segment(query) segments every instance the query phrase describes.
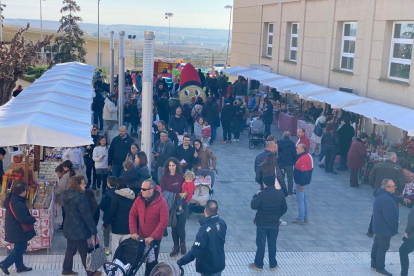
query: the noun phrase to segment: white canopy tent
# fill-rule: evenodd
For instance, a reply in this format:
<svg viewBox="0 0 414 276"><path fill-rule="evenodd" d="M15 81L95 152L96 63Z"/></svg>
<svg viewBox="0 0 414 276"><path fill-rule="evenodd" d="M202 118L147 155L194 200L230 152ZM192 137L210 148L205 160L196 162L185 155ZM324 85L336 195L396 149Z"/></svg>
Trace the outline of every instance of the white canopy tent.
<svg viewBox="0 0 414 276"><path fill-rule="evenodd" d="M252 80L256 80L261 82L269 80L273 80L277 79L286 78L285 76L278 75L276 74L263 71L259 70L249 70L247 71L243 71L238 73L238 75L248 78Z"/></svg>
<svg viewBox="0 0 414 276"><path fill-rule="evenodd" d="M31 86L23 91L18 97L14 98L4 105L0 107L0 130L2 134L0 137L0 146L6 146L28 144L43 146L62 147L71 147L85 145L93 143L90 133L91 127L91 107L93 92L91 84L94 67L77 63L57 64L50 72L40 78ZM66 74L66 70L71 71L70 74Z"/></svg>
<svg viewBox="0 0 414 276"><path fill-rule="evenodd" d="M238 66L236 67L235 67L223 69L223 72L229 74L231 76L238 76L237 73L247 70L251 70L249 69L244 67Z"/></svg>
<svg viewBox="0 0 414 276"><path fill-rule="evenodd" d="M362 115L368 118L373 119L384 121L384 122L404 130L408 132L408 136L414 136L414 110L404 107L383 102L374 100L372 100L369 102L347 106L343 108L344 110L358 114ZM372 122L375 123L375 121Z"/></svg>
<svg viewBox="0 0 414 276"><path fill-rule="evenodd" d="M291 87L283 89L283 92L286 93L292 94L296 94L300 97L299 98L307 100L309 96L317 95L326 93L330 93L334 91L336 90L334 90L329 88L316 85L311 83L308 83L303 85Z"/></svg>
<svg viewBox="0 0 414 276"><path fill-rule="evenodd" d="M265 85L275 89L280 92L284 90L285 88L289 88L289 87L305 85L307 83L298 80L286 77L281 79L264 82L263 85Z"/></svg>
<svg viewBox="0 0 414 276"><path fill-rule="evenodd" d="M321 94L317 95L313 95L308 97L308 100L322 102L330 104L332 108L339 108L341 109L347 106L356 105L356 104L360 104L372 101L371 99L344 92L338 91L333 91L335 92Z"/></svg>

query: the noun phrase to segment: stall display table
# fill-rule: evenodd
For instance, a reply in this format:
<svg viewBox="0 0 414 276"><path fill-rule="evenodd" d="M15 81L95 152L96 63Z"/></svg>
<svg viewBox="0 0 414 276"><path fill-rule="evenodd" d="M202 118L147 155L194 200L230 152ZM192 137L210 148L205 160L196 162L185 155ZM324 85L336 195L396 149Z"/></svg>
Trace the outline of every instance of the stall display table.
<svg viewBox="0 0 414 276"><path fill-rule="evenodd" d="M310 142L310 147L313 148L315 143L311 140L312 135L315 127L314 124L308 123L306 121L302 120L298 120L297 123L297 129L302 128L306 129L305 130L305 133L308 138L309 138ZM309 151L310 151L310 149L306 149Z"/></svg>
<svg viewBox="0 0 414 276"><path fill-rule="evenodd" d="M293 137L296 134L297 130L297 124L298 120L301 120L305 118L301 117L298 117L286 114L287 113L280 113L277 122L277 126L280 131L289 131Z"/></svg>

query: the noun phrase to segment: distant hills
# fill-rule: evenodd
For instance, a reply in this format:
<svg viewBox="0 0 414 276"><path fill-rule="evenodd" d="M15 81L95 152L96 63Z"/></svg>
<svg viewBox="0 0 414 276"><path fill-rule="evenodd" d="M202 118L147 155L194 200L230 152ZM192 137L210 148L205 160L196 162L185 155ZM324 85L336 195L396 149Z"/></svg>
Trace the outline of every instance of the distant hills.
<svg viewBox="0 0 414 276"><path fill-rule="evenodd" d="M226 45L227 41L228 31L226 30L211 29L191 28L183 28L171 27L171 45L198 45L218 47ZM117 38L119 30L125 31L126 35L135 35L137 36L135 40L137 42L143 41L143 32L149 30L155 31L157 44L168 44L168 27L133 25L117 24L119 25L100 25L101 32L101 36L105 37L109 37L109 32L113 30ZM34 19L10 19L6 18L4 23L7 25L18 26L24 27L29 21L31 23L31 27L40 29L40 20ZM82 23L81 26L86 35L97 36L97 24L89 23ZM43 20L43 29L57 31L60 25L58 21L53 21Z"/></svg>

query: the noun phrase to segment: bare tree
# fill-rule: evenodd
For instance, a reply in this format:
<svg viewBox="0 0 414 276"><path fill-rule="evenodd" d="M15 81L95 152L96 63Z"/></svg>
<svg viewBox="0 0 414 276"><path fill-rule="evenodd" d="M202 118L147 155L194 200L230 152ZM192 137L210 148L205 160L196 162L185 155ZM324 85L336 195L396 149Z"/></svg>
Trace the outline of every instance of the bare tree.
<svg viewBox="0 0 414 276"><path fill-rule="evenodd" d="M38 58L38 53L42 47L49 45L53 36L54 35L47 35L43 41L39 41L35 44L32 40L27 41L22 34L30 28L30 24L27 24L27 27L19 30L11 41L0 41L0 105L7 103L10 99L13 90L19 77L23 74L28 66L34 66Z"/></svg>

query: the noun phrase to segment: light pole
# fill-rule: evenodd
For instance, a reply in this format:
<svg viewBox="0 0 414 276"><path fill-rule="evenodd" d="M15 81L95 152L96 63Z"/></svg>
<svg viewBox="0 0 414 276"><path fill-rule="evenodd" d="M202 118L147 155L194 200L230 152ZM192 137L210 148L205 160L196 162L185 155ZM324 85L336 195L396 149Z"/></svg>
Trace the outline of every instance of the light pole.
<svg viewBox="0 0 414 276"><path fill-rule="evenodd" d="M226 62L225 66L227 69L228 65L229 50L230 36L231 20L232 14L232 8L234 8L230 5L226 5L225 8L226 9L230 9L230 18L229 23L228 38L227 49Z"/></svg>
<svg viewBox="0 0 414 276"><path fill-rule="evenodd" d="M42 15L42 1L47 1L45 0L39 0L40 2L40 40L43 41L43 32ZM41 48L41 54L43 60L44 57L44 47Z"/></svg>
<svg viewBox="0 0 414 276"><path fill-rule="evenodd" d="M130 44L130 49L131 55L133 59L133 64L135 64L135 55L134 57L132 49L133 47L133 40L137 39L136 38L136 35L128 35L128 39L130 40L131 46Z"/></svg>
<svg viewBox="0 0 414 276"><path fill-rule="evenodd" d="M110 31L110 93L113 93L114 91L114 31Z"/></svg>
<svg viewBox="0 0 414 276"><path fill-rule="evenodd" d="M100 0L98 0L98 45L97 62L97 67L100 67L101 66L100 61Z"/></svg>
<svg viewBox="0 0 414 276"><path fill-rule="evenodd" d="M152 125L152 104L153 98L152 94L153 86L154 60L154 45L155 33L152 31L145 31L144 34L143 64L143 73L142 84L143 88L142 97L142 127L141 144L141 148L146 154L148 158L148 162L151 163L152 155L151 147Z"/></svg>
<svg viewBox="0 0 414 276"><path fill-rule="evenodd" d="M125 32L123 31L119 31L118 45L119 51L119 61L118 82L118 105L119 109L118 120L118 127L122 126L124 122L123 118L124 110L125 88L125 81L124 60L125 62L124 53L124 40Z"/></svg>
<svg viewBox="0 0 414 276"><path fill-rule="evenodd" d="M168 44L168 57L170 57L170 18L173 17L174 13L165 13L165 19L168 19L169 21L169 29Z"/></svg>
<svg viewBox="0 0 414 276"><path fill-rule="evenodd" d="M1 0L0 1L0 41L3 41L3 18L2 11L3 13L3 8L7 6L6 5L1 3Z"/></svg>

